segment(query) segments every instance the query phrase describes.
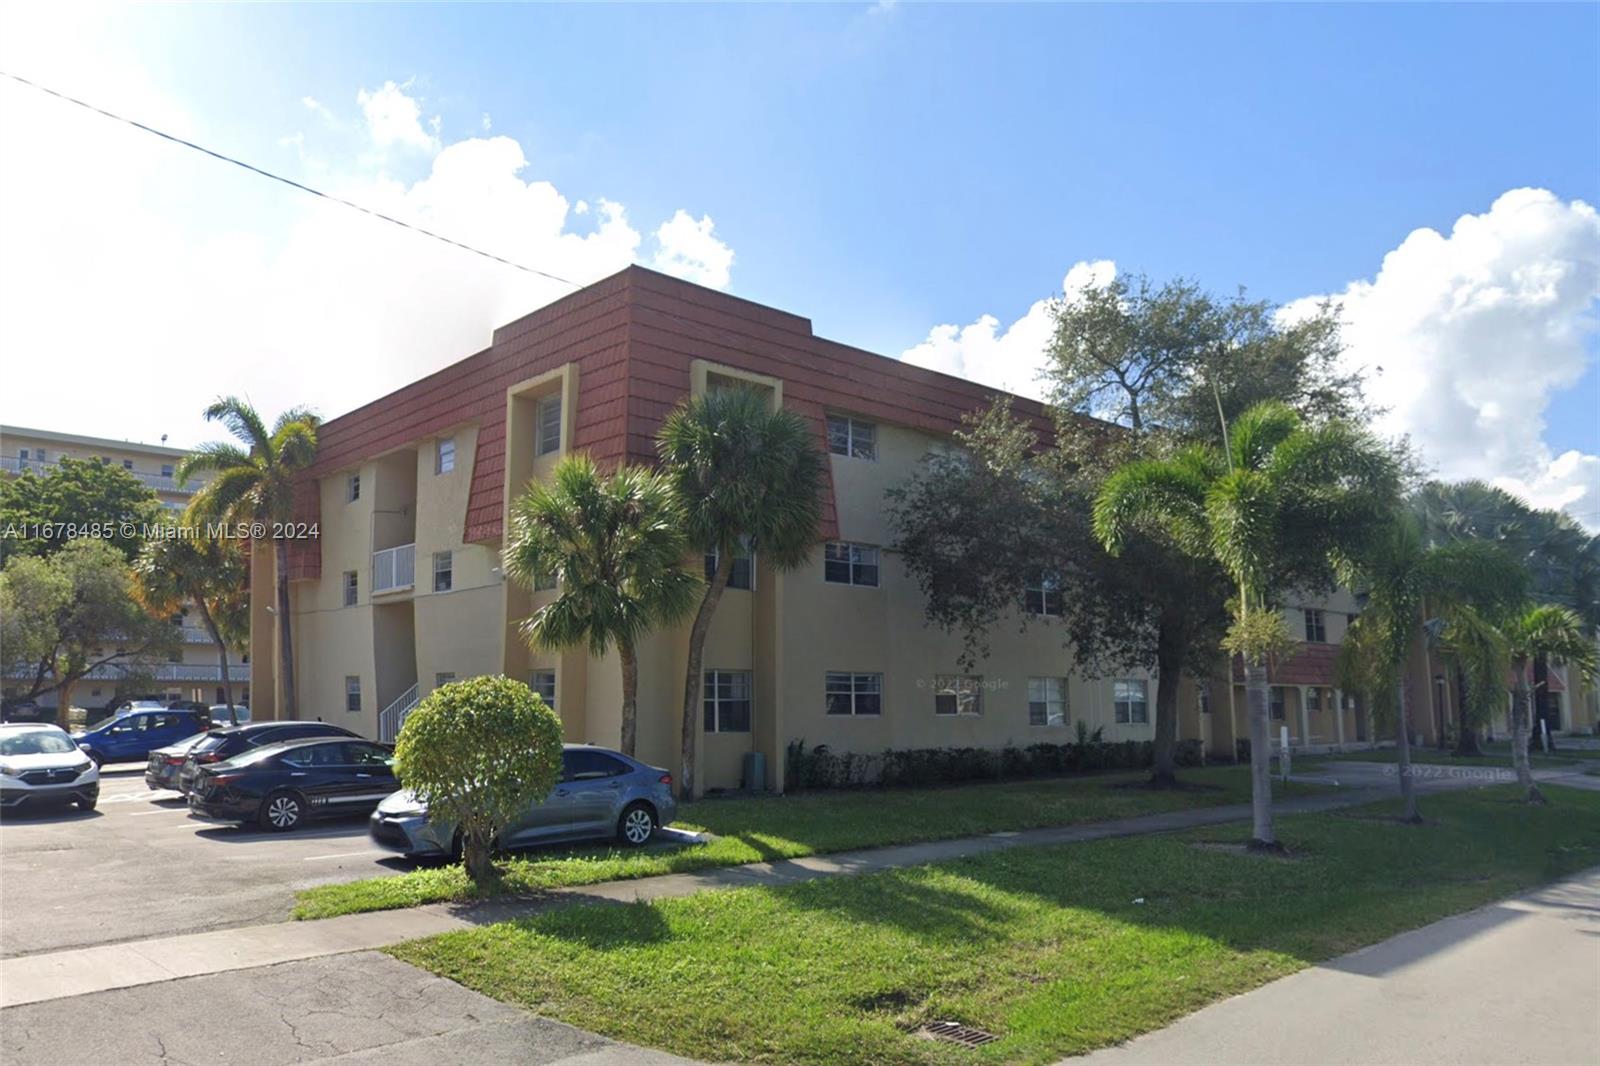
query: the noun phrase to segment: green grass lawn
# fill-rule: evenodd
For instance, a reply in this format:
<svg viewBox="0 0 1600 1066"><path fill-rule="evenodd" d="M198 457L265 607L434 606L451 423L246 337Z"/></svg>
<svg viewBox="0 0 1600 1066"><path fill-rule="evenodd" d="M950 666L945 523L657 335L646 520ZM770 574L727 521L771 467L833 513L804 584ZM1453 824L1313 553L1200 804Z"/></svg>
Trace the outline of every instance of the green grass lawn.
<svg viewBox="0 0 1600 1066"><path fill-rule="evenodd" d="M1048 1062L1122 1040L1323 959L1600 862L1600 794L1551 787L1552 807L1534 809L1514 802L1514 790L1501 787L1425 797L1425 826L1404 826L1386 818L1396 804L1281 819L1279 832L1295 853L1288 861L1195 845L1245 839L1245 827L1212 828L1184 834L1010 850L931 866L769 888L720 891L649 904L586 906L400 945L390 953L489 995L612 1037L707 1060L824 1064L869 1063ZM1003 1038L975 1052L912 1037L909 1027L944 1018L988 1029Z"/></svg>
<svg viewBox="0 0 1600 1066"><path fill-rule="evenodd" d="M1413 763L1432 765L1451 765L1513 769L1508 745L1499 744L1486 746L1484 753L1477 756L1460 757L1447 750L1443 751L1433 747L1413 746L1410 755ZM1373 762L1396 763L1398 758L1397 750L1390 748L1310 756L1294 756L1291 765L1300 767L1327 762ZM1600 752L1561 750L1549 756L1538 754L1529 756L1532 768L1574 768L1574 760L1600 757Z"/></svg>
<svg viewBox="0 0 1600 1066"><path fill-rule="evenodd" d="M676 827L715 834L709 843L639 851L614 848L545 850L505 859L500 881L476 890L459 865L421 867L402 874L301 890L293 917L305 919L588 884L856 849L1112 819L1193 807L1249 801L1247 768L1227 766L1182 771L1179 778L1202 789L1166 791L1119 787L1145 779L1142 773L1047 779L945 788L842 792L706 800L682 805ZM1274 795L1306 794L1320 790L1315 786L1274 782Z"/></svg>

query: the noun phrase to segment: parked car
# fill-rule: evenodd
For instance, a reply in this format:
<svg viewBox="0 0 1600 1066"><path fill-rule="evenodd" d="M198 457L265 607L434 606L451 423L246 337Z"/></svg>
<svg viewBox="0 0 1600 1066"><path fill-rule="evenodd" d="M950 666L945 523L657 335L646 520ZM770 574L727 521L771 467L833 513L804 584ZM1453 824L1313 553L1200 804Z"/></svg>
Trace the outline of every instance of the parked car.
<svg viewBox="0 0 1600 1066"><path fill-rule="evenodd" d="M187 795L201 767L231 759L253 749L297 739L312 738L359 738L357 734L343 727L317 721L272 721L236 727L214 728L205 739L190 749L177 779L179 791Z"/></svg>
<svg viewBox="0 0 1600 1066"><path fill-rule="evenodd" d="M178 778L191 750L208 736L210 732L200 732L151 752L146 766L145 777L147 787L153 790L179 790Z"/></svg>
<svg viewBox="0 0 1600 1066"><path fill-rule="evenodd" d="M53 803L74 803L84 810L93 810L97 802L99 787L98 766L78 748L71 736L54 724L0 724L0 809L11 810L27 804Z"/></svg>
<svg viewBox="0 0 1600 1066"><path fill-rule="evenodd" d="M392 747L360 739L303 739L257 748L228 760L201 766L188 793L190 815L201 819L237 823L257 823L267 829L280 832L291 831L310 819L367 813L395 789Z"/></svg>
<svg viewBox="0 0 1600 1066"><path fill-rule="evenodd" d="M73 735L80 748L99 766L109 762L146 761L151 751L210 728L209 716L201 711L162 709L131 709L81 733Z"/></svg>
<svg viewBox="0 0 1600 1066"><path fill-rule="evenodd" d="M234 714L230 715L229 704L214 704L207 709L214 727L223 728L232 726L249 724L251 720L249 707L242 704L235 704L232 708Z"/></svg>
<svg viewBox="0 0 1600 1066"><path fill-rule="evenodd" d="M167 705L164 698L157 695L148 696L115 697L100 706L86 709L85 716L85 726L91 727L107 719L123 715L136 710L165 710Z"/></svg>
<svg viewBox="0 0 1600 1066"><path fill-rule="evenodd" d="M658 827L674 822L677 813L669 771L643 763L614 750L584 745L565 745L561 779L546 800L533 804L501 834L497 844L503 848L516 848L559 841L614 837L633 847L648 843ZM431 818L425 806L407 789L383 799L369 820L369 832L374 842L413 857L456 855L459 848L455 824Z"/></svg>
<svg viewBox="0 0 1600 1066"><path fill-rule="evenodd" d="M7 722L16 722L33 723L54 720L56 709L42 706L35 700L27 698L16 699L8 699L0 703L0 720Z"/></svg>

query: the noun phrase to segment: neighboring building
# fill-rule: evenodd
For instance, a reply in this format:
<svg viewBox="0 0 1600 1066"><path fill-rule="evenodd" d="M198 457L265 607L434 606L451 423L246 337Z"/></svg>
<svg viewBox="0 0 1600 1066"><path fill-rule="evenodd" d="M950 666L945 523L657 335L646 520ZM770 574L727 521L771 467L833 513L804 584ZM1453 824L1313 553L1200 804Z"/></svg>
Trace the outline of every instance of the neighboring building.
<svg viewBox="0 0 1600 1066"><path fill-rule="evenodd" d="M162 505L170 511L181 511L208 478L200 476L180 488L175 476L176 467L186 454L184 449L14 426L0 426L0 476L15 476L25 470L43 474L64 458L104 462L127 470L155 492ZM130 669L114 664L96 669L75 688L74 703L81 706L100 706L119 694L139 693L210 703L222 702L221 674L216 648L195 612L188 610L181 624L181 649L175 661L142 666L130 676ZM233 652L229 659L235 701L249 702L249 655ZM2 687L7 696L27 692L29 685L18 666L8 666ZM53 693L40 697L47 706L53 702Z"/></svg>

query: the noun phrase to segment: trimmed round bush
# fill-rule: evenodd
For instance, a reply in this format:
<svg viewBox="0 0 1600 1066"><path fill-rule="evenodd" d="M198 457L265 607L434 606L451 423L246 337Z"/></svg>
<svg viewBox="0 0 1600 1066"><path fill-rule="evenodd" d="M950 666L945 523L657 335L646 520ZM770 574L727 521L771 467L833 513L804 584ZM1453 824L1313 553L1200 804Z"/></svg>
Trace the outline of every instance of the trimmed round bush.
<svg viewBox="0 0 1600 1066"><path fill-rule="evenodd" d="M476 881L493 876L492 847L497 833L530 805L547 797L559 778L562 762L562 730L559 718L526 684L501 676L482 676L445 684L428 695L405 720L396 744L396 770L399 780L425 804L431 817L455 823L461 832L462 856L468 874Z"/></svg>

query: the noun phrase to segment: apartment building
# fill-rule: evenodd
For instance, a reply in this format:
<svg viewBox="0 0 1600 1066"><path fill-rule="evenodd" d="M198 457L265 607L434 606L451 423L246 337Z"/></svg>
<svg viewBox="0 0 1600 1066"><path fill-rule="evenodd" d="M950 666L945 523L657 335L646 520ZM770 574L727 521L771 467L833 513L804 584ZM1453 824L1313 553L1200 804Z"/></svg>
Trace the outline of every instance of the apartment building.
<svg viewBox="0 0 1600 1066"><path fill-rule="evenodd" d="M164 509L180 512L207 478L203 475L180 487L174 472L186 451L173 447L16 426L0 426L0 476L16 476L25 471L44 474L65 458L96 461L124 469L153 490ZM78 704L97 706L128 692L211 703L224 702L217 649L194 611L187 611L180 622L180 649L165 662L141 665L136 671L116 663L95 669L77 688L73 697ZM230 674L236 701L248 702L249 655L237 651L229 654ZM32 682L23 666L8 664L0 681L7 696L26 692ZM54 697L46 694L41 700L49 705Z"/></svg>

